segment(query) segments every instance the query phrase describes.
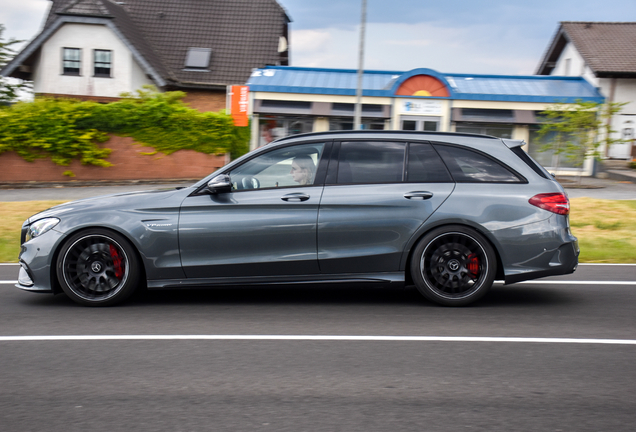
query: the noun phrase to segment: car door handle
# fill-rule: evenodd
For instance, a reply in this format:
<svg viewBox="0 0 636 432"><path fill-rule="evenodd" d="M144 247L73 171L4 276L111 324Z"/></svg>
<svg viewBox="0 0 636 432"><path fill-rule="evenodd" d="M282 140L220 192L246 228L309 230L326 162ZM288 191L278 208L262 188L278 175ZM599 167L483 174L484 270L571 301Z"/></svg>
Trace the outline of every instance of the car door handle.
<svg viewBox="0 0 636 432"><path fill-rule="evenodd" d="M308 200L310 197L309 195L302 193L292 193L285 195L280 198L284 201L291 202L300 202Z"/></svg>
<svg viewBox="0 0 636 432"><path fill-rule="evenodd" d="M409 192L404 194L404 197L408 199L419 199L424 200L429 199L433 197L433 193L426 191L412 191L414 192Z"/></svg>

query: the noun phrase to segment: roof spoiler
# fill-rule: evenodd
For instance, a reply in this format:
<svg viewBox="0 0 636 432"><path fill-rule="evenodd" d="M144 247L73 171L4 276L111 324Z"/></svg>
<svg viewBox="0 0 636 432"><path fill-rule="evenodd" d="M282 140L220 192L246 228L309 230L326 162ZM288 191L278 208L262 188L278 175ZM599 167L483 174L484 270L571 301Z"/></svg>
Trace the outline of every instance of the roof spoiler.
<svg viewBox="0 0 636 432"><path fill-rule="evenodd" d="M507 147L512 149L512 148L524 146L526 145L526 142L523 140L503 139L502 140Z"/></svg>

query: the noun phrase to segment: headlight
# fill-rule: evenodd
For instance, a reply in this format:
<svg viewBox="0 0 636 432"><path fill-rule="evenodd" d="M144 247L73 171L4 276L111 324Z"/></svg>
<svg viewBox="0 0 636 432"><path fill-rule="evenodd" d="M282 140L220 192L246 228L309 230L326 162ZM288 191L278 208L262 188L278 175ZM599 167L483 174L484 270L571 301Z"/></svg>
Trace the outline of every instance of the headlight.
<svg viewBox="0 0 636 432"><path fill-rule="evenodd" d="M32 223L28 228L26 238L26 242L45 233L57 225L61 220L57 218L45 218Z"/></svg>

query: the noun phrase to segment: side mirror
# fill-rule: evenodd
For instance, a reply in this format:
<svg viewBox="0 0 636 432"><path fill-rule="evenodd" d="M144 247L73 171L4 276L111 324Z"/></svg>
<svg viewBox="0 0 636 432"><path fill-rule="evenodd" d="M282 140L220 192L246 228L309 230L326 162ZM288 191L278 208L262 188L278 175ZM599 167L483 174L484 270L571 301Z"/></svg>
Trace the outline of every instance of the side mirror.
<svg viewBox="0 0 636 432"><path fill-rule="evenodd" d="M230 192L232 188L232 183L229 175L223 174L215 177L209 181L207 185L207 189L210 193L214 194Z"/></svg>

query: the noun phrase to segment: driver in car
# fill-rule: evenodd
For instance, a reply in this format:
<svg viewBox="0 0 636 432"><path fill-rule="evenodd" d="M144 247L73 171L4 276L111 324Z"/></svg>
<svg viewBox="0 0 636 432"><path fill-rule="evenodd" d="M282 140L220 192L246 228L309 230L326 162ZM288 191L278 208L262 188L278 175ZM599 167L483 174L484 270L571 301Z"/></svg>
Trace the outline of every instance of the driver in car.
<svg viewBox="0 0 636 432"><path fill-rule="evenodd" d="M312 158L308 156L299 156L294 159L292 163L292 167L290 173L292 176L293 180L301 185L309 185L313 184L313 180L315 172L315 165Z"/></svg>

